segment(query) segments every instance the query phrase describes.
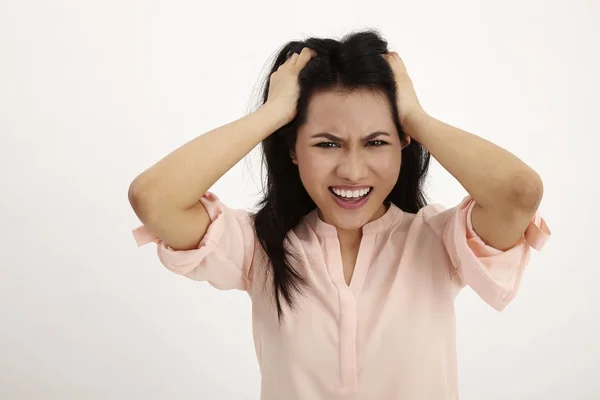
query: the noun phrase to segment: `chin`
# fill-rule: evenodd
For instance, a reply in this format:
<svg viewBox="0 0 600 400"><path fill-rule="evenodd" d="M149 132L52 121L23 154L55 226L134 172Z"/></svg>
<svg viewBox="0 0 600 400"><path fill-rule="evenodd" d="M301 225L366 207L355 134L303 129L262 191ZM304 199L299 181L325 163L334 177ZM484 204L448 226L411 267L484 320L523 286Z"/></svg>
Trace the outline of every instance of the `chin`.
<svg viewBox="0 0 600 400"><path fill-rule="evenodd" d="M378 212L383 203L384 202L372 197L364 206L359 209L354 210L342 208L335 203L329 200L322 203L327 203L325 207L320 208L322 214L325 222L328 222L337 228L345 230L354 230L361 229L362 226L370 222Z"/></svg>

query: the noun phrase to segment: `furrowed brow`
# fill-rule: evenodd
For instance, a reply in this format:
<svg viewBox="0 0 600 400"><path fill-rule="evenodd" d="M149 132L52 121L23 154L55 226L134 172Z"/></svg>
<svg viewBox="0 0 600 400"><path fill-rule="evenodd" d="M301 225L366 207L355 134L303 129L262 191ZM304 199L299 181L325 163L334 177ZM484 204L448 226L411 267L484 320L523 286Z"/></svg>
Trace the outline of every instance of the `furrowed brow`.
<svg viewBox="0 0 600 400"><path fill-rule="evenodd" d="M310 137L314 139L317 138L322 138L338 142L342 142L345 140L337 136L327 132L322 132L315 134ZM381 135L388 136L389 138L390 134L389 133L382 131L378 131L371 133L361 139L365 141L371 140Z"/></svg>

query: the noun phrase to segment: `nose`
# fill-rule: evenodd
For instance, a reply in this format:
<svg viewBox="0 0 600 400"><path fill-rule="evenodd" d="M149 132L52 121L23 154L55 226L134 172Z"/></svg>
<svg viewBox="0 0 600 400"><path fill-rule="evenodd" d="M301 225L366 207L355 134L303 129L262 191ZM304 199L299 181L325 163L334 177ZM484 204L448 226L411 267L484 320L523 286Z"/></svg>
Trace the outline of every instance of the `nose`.
<svg viewBox="0 0 600 400"><path fill-rule="evenodd" d="M337 170L338 176L350 182L359 183L366 177L367 171L366 161L360 151L351 151L343 155L339 163Z"/></svg>

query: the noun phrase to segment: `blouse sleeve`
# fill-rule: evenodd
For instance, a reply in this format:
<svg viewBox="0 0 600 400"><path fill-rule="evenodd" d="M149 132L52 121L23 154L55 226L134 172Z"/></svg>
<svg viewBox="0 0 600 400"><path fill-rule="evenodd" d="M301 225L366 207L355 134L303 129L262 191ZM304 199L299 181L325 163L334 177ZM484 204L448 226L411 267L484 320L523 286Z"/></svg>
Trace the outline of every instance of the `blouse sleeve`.
<svg viewBox="0 0 600 400"><path fill-rule="evenodd" d="M251 282L251 270L255 237L254 229L248 211L231 209L221 202L218 197L211 192L207 192L200 200L208 212L211 222L197 249L187 250L174 250L161 240L144 225L133 230L133 235L139 247L154 241L157 245L157 252L160 262L168 269L175 273L195 280L208 282L217 289L226 290L230 289L249 290Z"/></svg>
<svg viewBox="0 0 600 400"><path fill-rule="evenodd" d="M488 245L477 235L473 228L471 217L475 201L468 195L450 214L443 229L443 241L454 269L454 278L459 287L470 286L481 298L498 311L503 310L514 298L519 287L524 270L529 261L531 248L540 251L552 233L538 211L530 222L521 240L510 249L502 251Z"/></svg>

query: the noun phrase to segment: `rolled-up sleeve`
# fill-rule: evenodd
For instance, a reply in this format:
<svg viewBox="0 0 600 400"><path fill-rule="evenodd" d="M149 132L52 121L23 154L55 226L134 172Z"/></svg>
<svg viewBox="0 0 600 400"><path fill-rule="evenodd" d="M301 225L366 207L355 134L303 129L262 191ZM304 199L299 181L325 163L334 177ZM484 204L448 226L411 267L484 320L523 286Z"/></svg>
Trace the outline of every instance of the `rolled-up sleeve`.
<svg viewBox="0 0 600 400"><path fill-rule="evenodd" d="M454 269L454 279L459 287L470 286L481 298L498 311L502 310L510 303L517 293L525 267L529 263L531 248L540 251L549 238L551 233L545 221L537 211L527 227L521 240L510 249L502 251L485 244L473 229L471 217L475 201L468 195L449 215L443 230L443 241Z"/></svg>
<svg viewBox="0 0 600 400"><path fill-rule="evenodd" d="M249 213L244 210L231 209L221 202L218 197L211 192L207 192L200 200L208 212L211 222L197 249L187 250L174 250L156 236L143 225L133 230L133 235L137 243L138 247L153 242L157 244L157 252L160 262L168 269L176 273L198 281L206 281L216 288L223 290L233 289L248 290L251 284L251 273L255 239L255 232Z"/></svg>

